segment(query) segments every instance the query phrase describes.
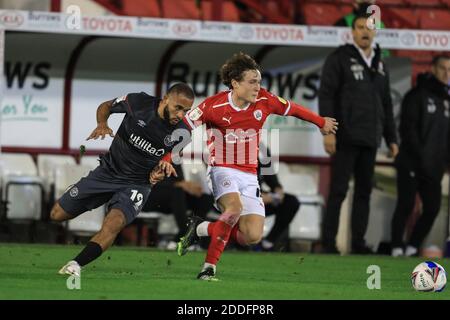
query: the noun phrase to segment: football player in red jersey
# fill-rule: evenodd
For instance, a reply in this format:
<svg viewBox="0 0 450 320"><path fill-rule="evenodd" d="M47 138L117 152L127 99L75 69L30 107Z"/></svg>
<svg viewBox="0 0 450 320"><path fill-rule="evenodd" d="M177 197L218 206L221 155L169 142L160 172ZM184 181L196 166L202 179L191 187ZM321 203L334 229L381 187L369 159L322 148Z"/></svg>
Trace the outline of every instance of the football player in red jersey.
<svg viewBox="0 0 450 320"><path fill-rule="evenodd" d="M190 245L202 236L210 236L211 239L204 265L197 278L204 280L215 280L216 265L226 245L230 238L242 245L256 244L261 240L264 225L265 211L257 179L258 149L261 130L267 117L271 114L295 117L315 124L324 135L336 133L338 123L332 118L322 117L302 106L272 94L261 87L261 69L250 55L238 52L221 67L222 82L231 90L223 91L206 99L196 108L188 112L184 120L191 129L206 124L208 139L207 143L210 154L208 176L211 182L214 196L221 214L217 222L207 222L195 217L191 219L187 233L180 239L177 250L179 255L184 255Z"/></svg>

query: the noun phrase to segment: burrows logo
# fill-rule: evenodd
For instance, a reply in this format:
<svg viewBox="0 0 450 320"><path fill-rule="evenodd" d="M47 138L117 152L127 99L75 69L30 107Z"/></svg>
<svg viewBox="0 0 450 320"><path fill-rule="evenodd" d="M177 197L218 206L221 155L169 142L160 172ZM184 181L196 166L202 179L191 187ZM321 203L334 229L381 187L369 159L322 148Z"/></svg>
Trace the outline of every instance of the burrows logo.
<svg viewBox="0 0 450 320"><path fill-rule="evenodd" d="M132 133L129 139L129 142L135 147L152 155L158 156L162 156L165 152L165 150L161 148L162 149L157 149L153 147L152 147L151 143L137 135L133 134Z"/></svg>

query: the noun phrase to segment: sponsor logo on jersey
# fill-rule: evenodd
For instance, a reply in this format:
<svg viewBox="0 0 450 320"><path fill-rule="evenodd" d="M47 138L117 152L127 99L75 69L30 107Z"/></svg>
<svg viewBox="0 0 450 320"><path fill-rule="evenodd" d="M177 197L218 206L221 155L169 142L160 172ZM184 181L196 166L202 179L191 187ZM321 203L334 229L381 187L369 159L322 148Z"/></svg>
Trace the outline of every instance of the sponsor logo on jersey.
<svg viewBox="0 0 450 320"><path fill-rule="evenodd" d="M190 112L188 116L191 121L195 121L199 120L203 112L199 107L197 107Z"/></svg>
<svg viewBox="0 0 450 320"><path fill-rule="evenodd" d="M228 122L229 125L231 125L231 118L233 117L226 118L224 117L221 119L227 122Z"/></svg>
<svg viewBox="0 0 450 320"><path fill-rule="evenodd" d="M134 134L131 134L129 141L133 146L148 153L149 154L157 156L162 156L165 152L165 150L161 148L162 149L157 149L153 147L152 147L151 143L141 137Z"/></svg>
<svg viewBox="0 0 450 320"><path fill-rule="evenodd" d="M262 111L260 110L255 110L254 112L254 116L256 120L261 121L262 117ZM278 97L279 100L280 98L280 102L282 98Z"/></svg>
<svg viewBox="0 0 450 320"><path fill-rule="evenodd" d="M145 127L146 125L146 124L144 120L138 120L138 125L141 127Z"/></svg>

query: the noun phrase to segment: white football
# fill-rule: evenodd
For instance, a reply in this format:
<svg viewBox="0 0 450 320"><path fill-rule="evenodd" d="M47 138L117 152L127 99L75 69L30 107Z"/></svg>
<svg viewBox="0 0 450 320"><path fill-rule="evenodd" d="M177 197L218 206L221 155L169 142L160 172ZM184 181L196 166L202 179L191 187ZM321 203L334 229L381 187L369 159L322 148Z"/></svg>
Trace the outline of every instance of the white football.
<svg viewBox="0 0 450 320"><path fill-rule="evenodd" d="M442 291L445 287L447 280L446 273L443 267L437 263L430 261L425 261L416 266L412 273L411 278L413 288L418 291L425 292L438 292Z"/></svg>

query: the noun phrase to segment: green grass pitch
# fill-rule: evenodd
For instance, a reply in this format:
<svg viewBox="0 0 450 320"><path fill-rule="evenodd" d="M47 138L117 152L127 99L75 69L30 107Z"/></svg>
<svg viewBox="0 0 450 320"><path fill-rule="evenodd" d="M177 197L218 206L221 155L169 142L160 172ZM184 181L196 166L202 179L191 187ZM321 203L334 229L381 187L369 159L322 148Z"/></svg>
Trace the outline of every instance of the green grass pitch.
<svg viewBox="0 0 450 320"><path fill-rule="evenodd" d="M450 299L450 292L448 288L440 293L420 293L413 290L410 283L410 274L414 267L424 259L417 258L393 258L386 256L350 256L320 255L297 253L270 253L225 251L218 268L218 282L206 282L195 279L204 258L205 252L191 252L183 257L178 257L175 252L153 250L145 248L113 247L81 271L81 290L68 290L66 284L67 276L57 275L59 268L78 253L82 247L76 246L0 244L0 299L137 299L192 300L205 299L219 300L244 299L269 300L335 299ZM381 272L381 289L368 290L366 281L371 275L366 272L369 265L379 265ZM450 269L450 259L444 259L437 262Z"/></svg>

